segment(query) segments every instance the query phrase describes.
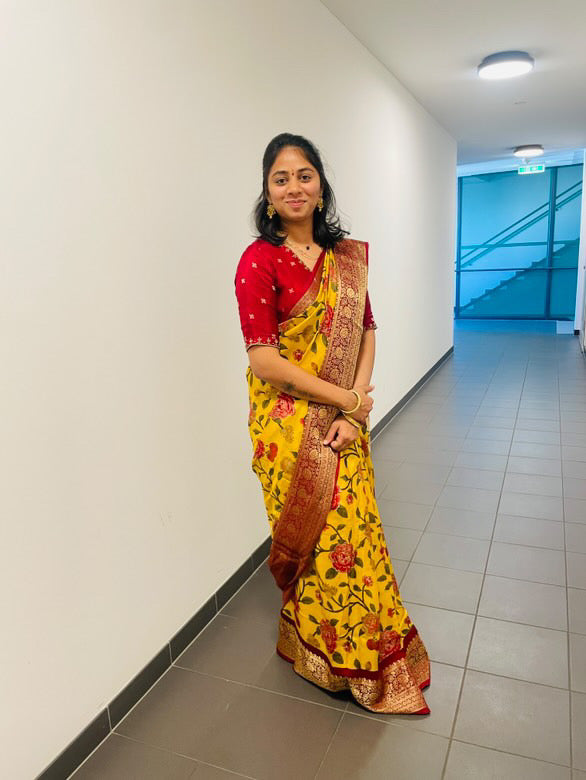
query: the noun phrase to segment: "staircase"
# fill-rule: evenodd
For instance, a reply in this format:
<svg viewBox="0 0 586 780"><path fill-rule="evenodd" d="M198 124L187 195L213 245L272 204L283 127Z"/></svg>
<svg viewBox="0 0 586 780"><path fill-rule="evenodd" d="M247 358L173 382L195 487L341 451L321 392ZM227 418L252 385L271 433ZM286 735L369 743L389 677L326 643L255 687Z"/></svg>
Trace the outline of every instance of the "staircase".
<svg viewBox="0 0 586 780"><path fill-rule="evenodd" d="M545 202L491 237L482 245L475 246L461 254L459 266L460 273L501 272L501 280L458 308L456 316L464 318L544 317L544 271L565 269L577 271L577 260L579 239L565 241L563 246L553 252L550 267L546 255L524 268L492 268L485 260L482 269L472 267L480 260L499 248L515 245L513 239L549 216L549 202ZM558 194L555 200L555 212L582 195L582 181L578 181ZM575 284L575 278L568 273L553 278L563 287L564 281ZM551 314L562 318L563 314L557 312L555 303Z"/></svg>

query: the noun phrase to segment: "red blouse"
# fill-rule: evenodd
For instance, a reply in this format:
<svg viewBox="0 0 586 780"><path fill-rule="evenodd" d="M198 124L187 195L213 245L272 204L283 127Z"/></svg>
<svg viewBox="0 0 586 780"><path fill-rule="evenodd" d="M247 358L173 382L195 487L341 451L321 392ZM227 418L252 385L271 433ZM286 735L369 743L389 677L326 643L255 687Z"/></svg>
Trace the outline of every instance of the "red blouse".
<svg viewBox="0 0 586 780"><path fill-rule="evenodd" d="M321 267L325 254L323 250L312 271L287 247L277 247L262 239L258 239L247 247L239 261L234 281L239 310L241 326L246 349L258 344L279 346L278 323L287 319L292 308L307 290ZM363 324L364 329L373 329L377 327L372 314L369 297L367 291Z"/></svg>

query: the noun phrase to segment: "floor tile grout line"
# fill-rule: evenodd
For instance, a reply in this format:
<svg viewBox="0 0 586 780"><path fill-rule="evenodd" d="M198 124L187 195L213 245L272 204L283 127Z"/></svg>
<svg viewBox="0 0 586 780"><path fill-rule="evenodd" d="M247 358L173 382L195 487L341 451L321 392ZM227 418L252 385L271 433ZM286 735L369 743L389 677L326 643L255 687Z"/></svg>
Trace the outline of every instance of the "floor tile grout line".
<svg viewBox="0 0 586 780"><path fill-rule="evenodd" d="M567 764L561 764L554 761L549 761L524 754L507 751L500 748L493 747L487 748L487 746L467 740L454 738L453 742L465 744L497 752L502 754L531 760L536 762L563 768L572 771L572 768Z"/></svg>
<svg viewBox="0 0 586 780"><path fill-rule="evenodd" d="M226 682L250 689L261 691L304 703L317 706L337 712L345 713L346 707L342 709L329 704L308 699L281 691L279 691L250 683L225 677L196 669L183 666L178 666L177 668L183 671L214 679L219 681ZM292 674L296 673L291 669Z"/></svg>
<svg viewBox="0 0 586 780"><path fill-rule="evenodd" d="M498 514L503 491L501 487L496 509L491 538L486 559L484 572L479 592L466 656L464 664L464 671L453 717L448 746L441 775L442 780L445 776L447 769L460 709L464 688L468 675L468 666L478 618L478 613L490 558ZM526 362L520 393L520 399L522 398L523 392L525 386L527 374L528 362ZM507 466L512 446L512 436L507 455ZM516 408L516 420L518 415L519 405ZM502 363L502 351L501 356L499 363Z"/></svg>
<svg viewBox="0 0 586 780"><path fill-rule="evenodd" d="M254 777L222 766L218 764L214 764L195 757L154 744L128 735L115 732L116 737L127 740L131 742L149 747L173 755L192 761L196 765L200 765L209 766L232 774L236 777L246 778L246 780L258 780Z"/></svg>
<svg viewBox="0 0 586 780"><path fill-rule="evenodd" d="M336 735L338 732L343 719L347 710L347 706L346 709L340 713L340 717L333 733L323 755L319 765L314 776L313 780L316 780L325 762Z"/></svg>
<svg viewBox="0 0 586 780"><path fill-rule="evenodd" d="M486 572L490 576L497 576L506 579L513 579L522 582L530 582L535 584L550 585L557 587L565 587L565 585L561 585L557 583L547 582L540 580L529 580L525 578L495 574L491 572ZM481 574L482 572L460 569L455 569L451 567L442 566L437 564L422 563L418 561L409 560L409 565L413 564L432 567L439 569L446 569L452 571L457 571L475 574ZM508 544L509 546L524 547L528 547L524 545L511 544L495 540L497 544ZM550 548L542 548L532 547L529 549L542 550L547 550ZM582 588L578 586L571 586L581 590L586 590L586 588ZM578 555L583 555L586 559L586 554L580 553L572 553ZM563 552L563 550L550 550L553 552ZM464 612L464 610L458 610L454 609L453 611ZM434 606L431 603L426 606ZM489 540L478 540L481 541L491 541ZM405 561L408 562L404 559L396 559Z"/></svg>
<svg viewBox="0 0 586 780"><path fill-rule="evenodd" d="M563 526L564 548L564 558L566 605L567 632L566 636L567 650L568 676L568 725L569 731L568 740L570 763L572 768L574 764L573 757L573 742L572 733L573 729L572 718L572 693L571 689L572 681L571 663L570 640L570 621L568 584L567 539L567 529L565 519L565 501L562 497L562 514ZM562 489L562 496L564 496L564 470L562 465L562 473L561 477ZM562 451L562 443L561 426L560 429L560 454ZM559 370L558 373L558 395L560 391L559 378Z"/></svg>

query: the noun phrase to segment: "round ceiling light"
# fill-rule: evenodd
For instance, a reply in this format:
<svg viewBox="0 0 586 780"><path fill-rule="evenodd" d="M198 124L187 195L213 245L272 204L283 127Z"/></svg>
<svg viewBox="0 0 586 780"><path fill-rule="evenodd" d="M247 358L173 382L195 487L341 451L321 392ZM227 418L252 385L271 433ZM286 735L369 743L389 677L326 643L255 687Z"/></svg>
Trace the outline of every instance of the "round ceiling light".
<svg viewBox="0 0 586 780"><path fill-rule="evenodd" d="M518 157L534 157L542 155L544 152L543 146L536 144L529 145L519 146L514 149L513 154Z"/></svg>
<svg viewBox="0 0 586 780"><path fill-rule="evenodd" d="M532 70L534 66L534 60L527 52L519 51L507 51L493 54L485 57L478 67L478 76L484 79L506 79L524 74Z"/></svg>

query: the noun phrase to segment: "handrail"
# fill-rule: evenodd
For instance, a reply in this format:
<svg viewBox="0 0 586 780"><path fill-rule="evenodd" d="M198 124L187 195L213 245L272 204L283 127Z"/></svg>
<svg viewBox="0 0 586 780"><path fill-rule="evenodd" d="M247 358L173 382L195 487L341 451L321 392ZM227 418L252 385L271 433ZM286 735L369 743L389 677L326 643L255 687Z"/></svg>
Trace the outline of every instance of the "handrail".
<svg viewBox="0 0 586 780"><path fill-rule="evenodd" d="M495 248L510 248L534 246L547 246L548 242L544 241L538 242L526 242L502 243L498 245L494 245ZM566 249L566 248L579 242L579 237L574 239L559 239L554 241L554 244L560 244L564 245L557 248L553 250L553 254L558 254ZM480 244L476 245L465 245L469 248L481 249L485 248L485 244ZM491 270L491 268L481 269L482 270Z"/></svg>
<svg viewBox="0 0 586 780"><path fill-rule="evenodd" d="M575 270L579 267L577 265L571 266L558 266L551 268L547 266L540 268L532 266L525 267L503 268L496 268L468 269L465 273L483 272L488 273L505 271L506 272L510 271L515 272L546 271ZM547 258L543 258L535 263L543 262ZM490 290L485 291L490 293Z"/></svg>
<svg viewBox="0 0 586 780"><path fill-rule="evenodd" d="M513 242L505 244L501 244L500 246L512 247L525 246L536 246L547 245L548 241L537 241L533 242ZM483 244L474 244L462 245L462 248L473 249L481 249L486 248L486 244L482 243ZM567 244L572 243L577 239L559 239L554 241L555 244Z"/></svg>

